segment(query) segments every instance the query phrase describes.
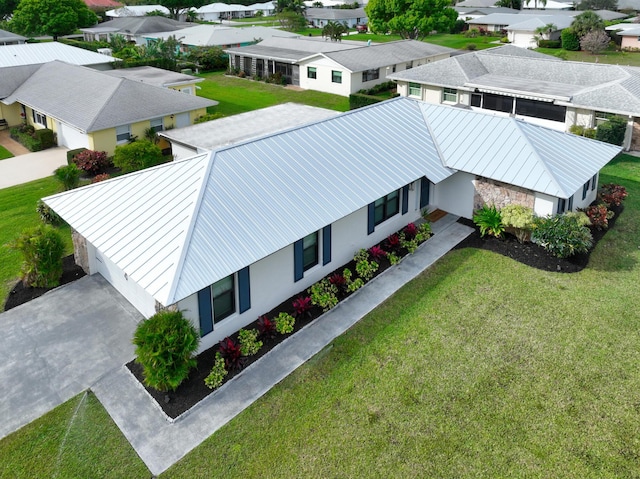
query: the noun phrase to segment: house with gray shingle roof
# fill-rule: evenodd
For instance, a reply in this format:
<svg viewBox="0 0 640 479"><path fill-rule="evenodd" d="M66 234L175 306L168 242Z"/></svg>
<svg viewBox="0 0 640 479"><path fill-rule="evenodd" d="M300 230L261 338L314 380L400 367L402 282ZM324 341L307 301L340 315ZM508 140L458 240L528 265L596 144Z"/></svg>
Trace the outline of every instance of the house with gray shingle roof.
<svg viewBox="0 0 640 479"><path fill-rule="evenodd" d="M356 24L367 24L367 15L364 8L348 9L320 8L307 8L305 11L305 16L311 25L318 28L323 28L330 21L346 24L348 28L355 28Z"/></svg>
<svg viewBox="0 0 640 479"><path fill-rule="evenodd" d="M113 154L116 145L128 142L133 137L143 137L146 129L151 128L158 130L175 126L179 127L193 124L195 118L206 113L206 108L218 103L194 95L111 75L85 67L55 61L41 65L7 96L2 99L2 108L12 112L12 117L21 117L36 128L50 128L56 133L58 144L72 149L84 147ZM0 76L0 86L6 78Z"/></svg>
<svg viewBox="0 0 640 479"><path fill-rule="evenodd" d="M191 23L181 22L160 16L125 16L107 21L94 26L80 29L83 34L84 41L110 41L112 35L120 35L124 36L126 40L141 45L147 43L144 38L145 34L161 32L169 32L193 26Z"/></svg>
<svg viewBox="0 0 640 479"><path fill-rule="evenodd" d="M23 36L7 31L0 29L0 45L22 44L26 42L27 38Z"/></svg>
<svg viewBox="0 0 640 479"><path fill-rule="evenodd" d="M509 45L462 55L390 76L398 83L398 92L403 96L415 97L431 103L461 104L479 110L489 110L497 115L512 116L567 132L573 124L593 128L613 115L621 116L629 123L624 145L625 149L640 149L640 68L615 65L565 61Z"/></svg>
<svg viewBox="0 0 640 479"><path fill-rule="evenodd" d="M249 76L255 75L265 77L279 72L289 83L304 88L347 96L360 90L371 88L378 84L388 81L387 75L446 58L455 50L449 48L423 42L408 40L369 45L363 42L353 41L332 42L305 37L287 38L272 37L272 38L253 46L225 50L229 55L231 68L242 70Z"/></svg>
<svg viewBox="0 0 640 479"><path fill-rule="evenodd" d="M101 274L147 318L163 307L174 307L182 311L202 333L201 349L208 348L350 261L358 249L371 247L421 216L422 211L438 208L470 219L474 208L486 202L527 204L542 216L587 205L595 198L599 170L621 151L618 147L505 117L399 98L220 148L213 151L52 196L43 200L73 228L79 261L91 274Z"/></svg>

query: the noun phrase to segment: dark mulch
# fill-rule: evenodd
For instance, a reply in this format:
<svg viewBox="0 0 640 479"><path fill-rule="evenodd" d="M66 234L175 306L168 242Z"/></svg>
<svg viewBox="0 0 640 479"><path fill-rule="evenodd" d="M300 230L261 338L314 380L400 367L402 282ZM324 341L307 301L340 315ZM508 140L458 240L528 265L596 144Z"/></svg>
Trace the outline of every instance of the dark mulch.
<svg viewBox="0 0 640 479"><path fill-rule="evenodd" d="M592 248L588 253L578 255L565 259L557 258L539 246L533 243L520 244L515 237L506 233L504 239L486 236L482 238L478 229L472 221L460 218L459 222L475 229L473 233L453 249L474 248L495 252L527 265L541 270L568 273L574 273L582 270L587 266ZM609 222L609 229L613 228L618 217L622 213L624 206L612 207L615 215ZM608 231L602 230L592 229L594 247Z"/></svg>
<svg viewBox="0 0 640 479"><path fill-rule="evenodd" d="M55 288L37 288L26 286L19 280L10 292L4 306L5 311L27 302L44 294ZM75 265L73 254L63 258L63 274L59 285L67 284L87 275L79 266Z"/></svg>

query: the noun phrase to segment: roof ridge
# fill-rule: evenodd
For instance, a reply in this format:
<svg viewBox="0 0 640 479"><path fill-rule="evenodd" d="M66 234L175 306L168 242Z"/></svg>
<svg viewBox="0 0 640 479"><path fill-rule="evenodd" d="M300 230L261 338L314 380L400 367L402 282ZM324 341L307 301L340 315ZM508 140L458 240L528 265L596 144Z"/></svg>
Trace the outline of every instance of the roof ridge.
<svg viewBox="0 0 640 479"><path fill-rule="evenodd" d="M107 77L114 78L117 82L117 84L111 93L97 112L87 127L86 132L92 131L95 124L102 113L106 109L110 102L114 97L117 92L122 86L124 82L123 81L128 79L121 77L116 77L109 75L103 75Z"/></svg>
<svg viewBox="0 0 640 479"><path fill-rule="evenodd" d="M452 169L455 171L459 171L448 166L446 159L440 147L439 143L435 134L426 115L426 109L430 106L436 106L415 100L414 101L422 116L424 122L437 153L442 164L446 168Z"/></svg>

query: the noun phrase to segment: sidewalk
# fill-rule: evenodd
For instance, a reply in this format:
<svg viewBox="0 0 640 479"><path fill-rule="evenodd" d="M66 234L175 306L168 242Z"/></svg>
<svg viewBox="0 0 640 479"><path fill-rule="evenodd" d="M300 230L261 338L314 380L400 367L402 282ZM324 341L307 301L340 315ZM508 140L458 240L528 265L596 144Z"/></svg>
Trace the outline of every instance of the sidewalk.
<svg viewBox="0 0 640 479"><path fill-rule="evenodd" d="M124 366L113 371L102 378L91 388L153 475L158 475L167 469L267 392L275 385L333 341L403 286L417 276L470 234L472 229L456 222L457 218L450 214L431 225L434 235L413 254L405 258L400 264L387 270L345 301L281 343L238 375L173 422L169 420L140 384Z"/></svg>

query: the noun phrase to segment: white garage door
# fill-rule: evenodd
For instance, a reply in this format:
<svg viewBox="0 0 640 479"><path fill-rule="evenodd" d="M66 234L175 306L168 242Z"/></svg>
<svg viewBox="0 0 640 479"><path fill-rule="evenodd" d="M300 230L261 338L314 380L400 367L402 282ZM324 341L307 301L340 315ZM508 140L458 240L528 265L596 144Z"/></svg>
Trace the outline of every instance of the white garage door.
<svg viewBox="0 0 640 479"><path fill-rule="evenodd" d="M61 122L56 122L58 146L64 146L70 149L83 148L89 148L89 139L87 135Z"/></svg>

